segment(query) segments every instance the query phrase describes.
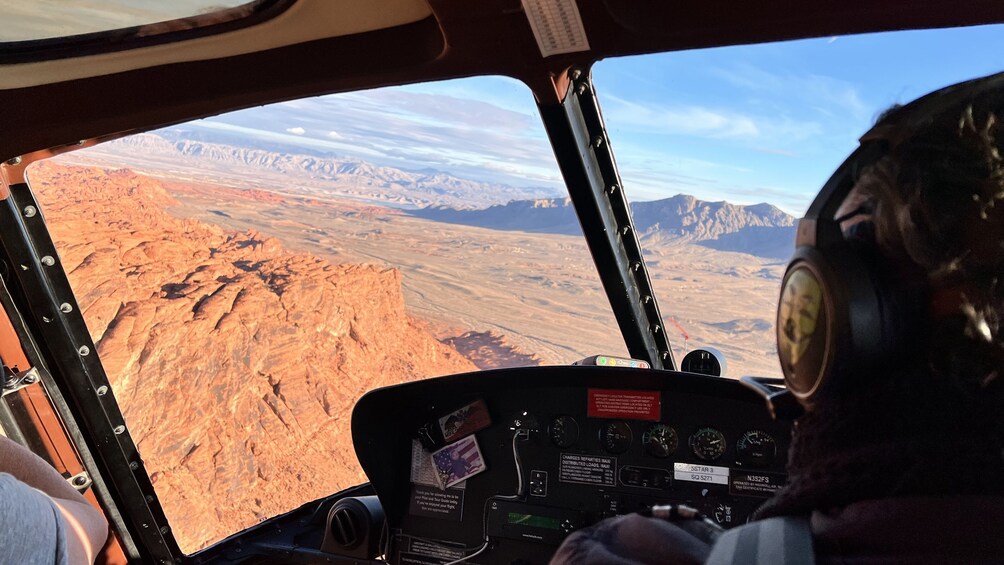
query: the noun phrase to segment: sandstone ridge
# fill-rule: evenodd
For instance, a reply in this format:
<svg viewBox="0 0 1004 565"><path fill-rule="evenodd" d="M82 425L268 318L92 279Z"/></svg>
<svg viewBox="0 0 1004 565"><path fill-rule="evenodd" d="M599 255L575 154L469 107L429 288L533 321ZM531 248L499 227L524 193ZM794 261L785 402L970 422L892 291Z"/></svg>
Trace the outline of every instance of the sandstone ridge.
<svg viewBox="0 0 1004 565"><path fill-rule="evenodd" d="M364 480L351 448L349 415L356 399L369 389L428 376L475 370L475 366L454 349L438 341L405 311L399 271L376 266L330 263L309 255L290 253L276 241L253 231L240 233L167 214L172 198L159 182L125 171L40 164L31 168L30 177L130 431L182 548L189 552L271 516Z"/></svg>

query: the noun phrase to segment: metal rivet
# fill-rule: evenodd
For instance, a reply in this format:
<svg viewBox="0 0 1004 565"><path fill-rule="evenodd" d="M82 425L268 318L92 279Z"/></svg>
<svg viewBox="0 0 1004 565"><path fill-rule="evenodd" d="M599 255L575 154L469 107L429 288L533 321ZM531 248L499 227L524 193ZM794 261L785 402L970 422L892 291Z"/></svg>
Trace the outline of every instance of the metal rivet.
<svg viewBox="0 0 1004 565"><path fill-rule="evenodd" d="M631 263L631 269L636 272L638 272L641 268L641 263L637 261Z"/></svg>
<svg viewBox="0 0 1004 565"><path fill-rule="evenodd" d="M108 387L104 385L101 386L100 386L96 389L96 393L98 396L102 396L106 395L108 391Z"/></svg>
<svg viewBox="0 0 1004 565"><path fill-rule="evenodd" d="M124 433L126 429L124 425L120 425L115 427L113 431L116 435L120 435Z"/></svg>
<svg viewBox="0 0 1004 565"><path fill-rule="evenodd" d="M149 524L145 523L143 523L142 526L144 528L149 528Z"/></svg>
<svg viewBox="0 0 1004 565"><path fill-rule="evenodd" d="M17 165L21 163L22 159L19 155L10 159L6 162L9 165Z"/></svg>
<svg viewBox="0 0 1004 565"><path fill-rule="evenodd" d="M620 233L624 235L627 235L631 230L630 226L624 226L620 229Z"/></svg>
<svg viewBox="0 0 1004 565"><path fill-rule="evenodd" d="M23 271L28 271L29 269L30 268L26 265L21 264L20 267Z"/></svg>
<svg viewBox="0 0 1004 565"><path fill-rule="evenodd" d="M78 348L78 354L81 356L88 356L90 352L90 349L86 346L82 346Z"/></svg>
<svg viewBox="0 0 1004 565"><path fill-rule="evenodd" d="M131 470L135 470L139 469L139 463L134 461L129 463L129 467Z"/></svg>
<svg viewBox="0 0 1004 565"><path fill-rule="evenodd" d="M24 378L24 382L28 384L32 384L38 381L38 377L37 376L33 374L29 374Z"/></svg>
<svg viewBox="0 0 1004 565"><path fill-rule="evenodd" d="M146 502L150 503L154 502L154 497L151 495L146 495L145 498Z"/></svg>
<svg viewBox="0 0 1004 565"><path fill-rule="evenodd" d="M78 486L82 486L86 484L87 480L88 479L84 476L78 476L73 479L74 484Z"/></svg>
<svg viewBox="0 0 1004 565"><path fill-rule="evenodd" d="M663 360L667 360L669 357L669 353L665 351L661 353L661 357Z"/></svg>
<svg viewBox="0 0 1004 565"><path fill-rule="evenodd" d="M577 80L581 77L582 73L582 71L578 69L575 69L571 71L570 76L572 80Z"/></svg>
<svg viewBox="0 0 1004 565"><path fill-rule="evenodd" d="M29 218L33 217L37 214L37 210L35 206L30 205L25 207L23 211L24 215L24 216Z"/></svg>
<svg viewBox="0 0 1004 565"><path fill-rule="evenodd" d="M619 188L618 184L613 184L608 187L607 188L607 193L609 194L613 194L617 192Z"/></svg>
<svg viewBox="0 0 1004 565"><path fill-rule="evenodd" d="M47 316L42 316L41 318L43 322L48 323L52 322L52 318Z"/></svg>
<svg viewBox="0 0 1004 565"><path fill-rule="evenodd" d="M643 303L647 305L647 304L651 303L652 299L653 298L649 295L647 295L643 297Z"/></svg>
<svg viewBox="0 0 1004 565"><path fill-rule="evenodd" d="M586 93L587 89L586 83L582 83L578 86L576 91L578 95L582 95Z"/></svg>
<svg viewBox="0 0 1004 565"><path fill-rule="evenodd" d="M59 308L61 312L65 313L69 313L73 311L73 306L68 303L62 303Z"/></svg>
<svg viewBox="0 0 1004 565"><path fill-rule="evenodd" d="M166 526L160 528L160 532L162 535L166 535L171 530Z"/></svg>
<svg viewBox="0 0 1004 565"><path fill-rule="evenodd" d="M594 137L591 143L594 148L598 148L602 146L603 144L603 137L601 136L597 136L595 137Z"/></svg>
<svg viewBox="0 0 1004 565"><path fill-rule="evenodd" d="M40 261L43 265L48 266L53 266L55 263L55 259L51 256L45 255L47 256L42 257Z"/></svg>
<svg viewBox="0 0 1004 565"><path fill-rule="evenodd" d="M658 334L661 330L661 326L657 324L653 324L650 329L653 334Z"/></svg>

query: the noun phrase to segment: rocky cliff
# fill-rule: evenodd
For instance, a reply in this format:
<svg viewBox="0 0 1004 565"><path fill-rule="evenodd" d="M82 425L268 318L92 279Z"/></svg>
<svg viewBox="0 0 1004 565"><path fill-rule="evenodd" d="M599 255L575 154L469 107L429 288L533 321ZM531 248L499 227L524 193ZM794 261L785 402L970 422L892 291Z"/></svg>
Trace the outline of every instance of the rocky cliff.
<svg viewBox="0 0 1004 565"><path fill-rule="evenodd" d="M124 170L70 167L41 163L31 169L30 178L129 428L182 548L189 552L262 520L364 480L351 448L349 418L354 401L368 389L429 376L474 370L475 366L454 349L439 342L404 310L399 271L366 265L333 264L308 255L291 254L276 242L255 232L237 233L166 213L173 201L160 183Z"/></svg>

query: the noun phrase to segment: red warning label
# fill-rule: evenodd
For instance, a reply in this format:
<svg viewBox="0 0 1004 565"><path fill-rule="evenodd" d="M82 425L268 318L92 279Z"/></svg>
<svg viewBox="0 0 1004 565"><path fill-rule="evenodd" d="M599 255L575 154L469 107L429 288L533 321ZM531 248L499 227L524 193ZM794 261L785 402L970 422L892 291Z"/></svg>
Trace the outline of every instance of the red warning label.
<svg viewBox="0 0 1004 565"><path fill-rule="evenodd" d="M659 421L661 412L661 399L659 391L632 391L608 389L588 389L588 416L596 418L610 418Z"/></svg>

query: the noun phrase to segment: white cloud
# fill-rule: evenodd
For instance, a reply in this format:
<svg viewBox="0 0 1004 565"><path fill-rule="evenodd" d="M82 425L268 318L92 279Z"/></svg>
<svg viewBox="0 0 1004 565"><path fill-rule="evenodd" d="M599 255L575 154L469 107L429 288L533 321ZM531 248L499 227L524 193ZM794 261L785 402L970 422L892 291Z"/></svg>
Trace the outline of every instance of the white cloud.
<svg viewBox="0 0 1004 565"><path fill-rule="evenodd" d="M813 74L800 75L770 71L748 64L738 63L726 68L711 69L711 73L733 85L761 95L767 94L768 98L795 108L806 106L831 116L839 116L842 121L849 115L855 119L867 118L872 110L863 102L856 86L846 81L825 75Z"/></svg>
<svg viewBox="0 0 1004 565"><path fill-rule="evenodd" d="M291 128L287 128L285 131L291 134L300 136L305 134L306 132L305 128L299 127L293 127Z"/></svg>
<svg viewBox="0 0 1004 565"><path fill-rule="evenodd" d="M329 131L326 135L328 138L336 140L341 140L345 138L337 132L335 131Z"/></svg>
<svg viewBox="0 0 1004 565"><path fill-rule="evenodd" d="M605 104L604 113L609 116L608 122L621 127L627 126L634 130L668 134L680 134L714 138L755 138L762 134L754 118L733 112L696 106L653 104L636 103L613 95L606 95L602 97Z"/></svg>
<svg viewBox="0 0 1004 565"><path fill-rule="evenodd" d="M634 133L689 136L715 140L765 144L791 144L820 135L823 127L815 121L799 120L780 114L767 116L745 113L726 108L712 108L700 106L653 103L638 103L607 94L603 98L606 121L615 129L623 128Z"/></svg>

